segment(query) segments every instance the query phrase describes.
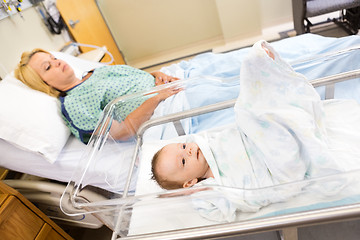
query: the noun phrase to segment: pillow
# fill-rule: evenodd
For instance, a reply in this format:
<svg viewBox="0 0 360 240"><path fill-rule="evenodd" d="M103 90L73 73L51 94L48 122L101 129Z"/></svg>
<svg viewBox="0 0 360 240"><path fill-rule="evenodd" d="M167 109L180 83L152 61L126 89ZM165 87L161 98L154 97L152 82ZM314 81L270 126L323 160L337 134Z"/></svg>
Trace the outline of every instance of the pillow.
<svg viewBox="0 0 360 240"><path fill-rule="evenodd" d="M13 73L9 73L0 83L0 137L19 148L40 154L45 159L51 163L55 162L58 156L65 144L70 134L69 130L63 121L60 108L60 102L56 98L48 96L47 94L34 90L30 88L14 77ZM81 78L83 72L103 65L103 64L82 59L60 52L52 52L54 56L67 62L74 70L76 76Z"/></svg>

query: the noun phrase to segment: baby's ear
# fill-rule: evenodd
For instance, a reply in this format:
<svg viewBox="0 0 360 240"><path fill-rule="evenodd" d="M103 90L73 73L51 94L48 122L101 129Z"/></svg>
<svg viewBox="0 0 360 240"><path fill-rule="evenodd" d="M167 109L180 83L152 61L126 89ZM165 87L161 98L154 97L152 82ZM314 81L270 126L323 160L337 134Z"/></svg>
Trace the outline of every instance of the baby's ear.
<svg viewBox="0 0 360 240"><path fill-rule="evenodd" d="M190 180L186 182L183 184L183 188L186 188L191 187L197 183L198 181L198 179L196 178L191 180Z"/></svg>

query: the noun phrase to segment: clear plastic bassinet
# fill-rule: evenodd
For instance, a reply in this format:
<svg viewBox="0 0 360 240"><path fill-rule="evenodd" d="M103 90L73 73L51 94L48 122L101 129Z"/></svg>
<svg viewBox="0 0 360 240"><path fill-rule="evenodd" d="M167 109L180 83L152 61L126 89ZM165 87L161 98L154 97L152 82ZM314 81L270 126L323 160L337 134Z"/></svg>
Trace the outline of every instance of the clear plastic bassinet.
<svg viewBox="0 0 360 240"><path fill-rule="evenodd" d="M360 170L353 171L258 189L242 189L219 186L198 187L168 191L160 190L151 191L151 184L142 186L144 179L151 181L149 175L142 176L143 155L145 151L156 147L160 141L172 139L178 136L200 132L211 128L227 126L233 119L233 106L239 90L238 77L224 78L200 76L156 87L146 91L116 99L107 105L95 131L61 199L60 205L64 213L75 216L85 214L93 214L114 231L113 238L122 237L130 239L160 239L214 236L237 234L268 230L324 220L350 218L360 215ZM291 64L295 70L305 74L318 69L317 78L310 80L317 89L323 99L336 97L336 89L352 88L359 83L360 69L333 68L340 61L360 61L359 51L355 48L298 61ZM145 100L160 90L168 87L179 87L184 89L178 97L170 98L157 108L152 119L141 126L134 137L127 141L115 141L108 133L113 121L123 121L121 111L123 105ZM231 220L226 219L216 222L204 218L194 207L194 202L199 197L209 200L224 197L223 192L242 197L244 201L267 201L272 198L279 198L280 194L284 199L263 208L257 212L241 213ZM337 187L325 193L323 191L330 183ZM343 81L351 82L347 86Z"/></svg>

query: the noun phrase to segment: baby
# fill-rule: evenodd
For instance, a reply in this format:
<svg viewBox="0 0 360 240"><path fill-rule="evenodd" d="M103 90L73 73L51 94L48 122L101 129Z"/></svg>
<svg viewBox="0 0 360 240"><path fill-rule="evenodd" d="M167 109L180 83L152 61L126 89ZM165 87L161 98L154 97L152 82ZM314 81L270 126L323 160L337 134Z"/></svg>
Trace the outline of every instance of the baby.
<svg viewBox="0 0 360 240"><path fill-rule="evenodd" d="M197 143L193 142L187 143L174 143L165 146L154 155L152 162L152 179L156 181L163 189L174 189L190 187L203 180L214 176L209 165ZM275 60L275 55L262 43L261 47L271 59Z"/></svg>
<svg viewBox="0 0 360 240"><path fill-rule="evenodd" d="M197 144L193 142L189 143L174 143L166 145L155 154L152 161L152 172L153 174L152 179L156 180L161 187L167 189L187 188L192 186L201 181L210 177L214 177L212 172L201 150Z"/></svg>

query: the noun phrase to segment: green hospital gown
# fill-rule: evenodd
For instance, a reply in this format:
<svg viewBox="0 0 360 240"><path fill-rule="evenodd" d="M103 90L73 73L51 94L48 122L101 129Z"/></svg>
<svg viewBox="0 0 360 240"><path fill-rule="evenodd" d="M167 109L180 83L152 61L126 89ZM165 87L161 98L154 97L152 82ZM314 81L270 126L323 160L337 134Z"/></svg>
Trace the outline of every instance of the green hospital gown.
<svg viewBox="0 0 360 240"><path fill-rule="evenodd" d="M82 141L86 143L89 139L96 126L104 108L111 101L116 98L121 96L138 92L155 86L155 78L150 74L141 70L125 65L113 65L111 66L106 66L95 69L92 75L85 81L66 92L66 96L60 98L63 117L67 125L75 136ZM120 120L123 120L129 114L142 104L146 99L139 100L127 103L121 107Z"/></svg>

